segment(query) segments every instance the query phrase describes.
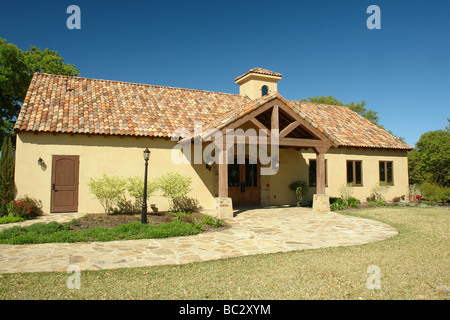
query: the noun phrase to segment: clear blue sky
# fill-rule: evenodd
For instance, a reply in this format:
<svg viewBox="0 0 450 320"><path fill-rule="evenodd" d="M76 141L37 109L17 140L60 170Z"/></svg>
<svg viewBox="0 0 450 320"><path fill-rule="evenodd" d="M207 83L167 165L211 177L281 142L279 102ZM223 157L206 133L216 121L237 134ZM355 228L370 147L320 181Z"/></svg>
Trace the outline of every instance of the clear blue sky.
<svg viewBox="0 0 450 320"><path fill-rule="evenodd" d="M58 51L67 62L76 65L84 77L114 80L233 93L238 93L238 88L233 79L254 67L261 67L284 74L278 85L279 91L285 98L292 100L321 95L331 95L345 102L367 100L367 107L380 113L380 123L397 135L405 137L407 143L413 147L423 132L445 128L450 114L450 1L372 0L248 1L244 0L123 1L43 1L1 0L0 36L24 50L33 45ZM73 3L81 8L81 30L70 30L66 27L67 7ZM381 8L381 30L370 30L366 27L367 7L374 4Z"/></svg>

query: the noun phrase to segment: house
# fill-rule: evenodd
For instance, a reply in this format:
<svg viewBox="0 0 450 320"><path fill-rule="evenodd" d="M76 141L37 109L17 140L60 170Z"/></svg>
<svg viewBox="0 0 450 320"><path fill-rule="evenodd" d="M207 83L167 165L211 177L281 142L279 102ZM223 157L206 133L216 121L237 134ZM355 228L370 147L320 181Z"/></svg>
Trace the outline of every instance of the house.
<svg viewBox="0 0 450 320"><path fill-rule="evenodd" d="M15 180L19 195L29 195L42 201L45 213L68 212L102 213L102 207L88 189L88 180L103 175L144 176L143 149L150 148L149 177L155 178L166 172L176 171L192 177L193 190L189 196L197 200L204 209L215 209L220 217L229 217L232 207L283 205L296 205L295 195L287 186L295 180L307 181L310 187L304 203L313 201L315 210L329 210L328 196L339 197L341 188L349 182L352 186L353 196L364 202L372 192L372 188L383 181L391 185L385 197L390 200L396 197L408 196L408 177L407 152L411 147L346 107L285 100L277 91L278 81L282 78L281 74L258 68L254 68L235 79L241 94L233 94L141 84L36 73L33 77L14 128L17 135ZM167 199L156 195L151 200L161 211L169 208Z"/></svg>

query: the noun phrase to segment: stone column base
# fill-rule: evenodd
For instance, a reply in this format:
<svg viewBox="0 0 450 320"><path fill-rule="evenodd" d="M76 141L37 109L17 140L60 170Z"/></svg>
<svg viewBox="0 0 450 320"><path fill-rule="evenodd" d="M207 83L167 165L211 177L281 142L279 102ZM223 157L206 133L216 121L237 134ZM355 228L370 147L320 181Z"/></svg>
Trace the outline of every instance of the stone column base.
<svg viewBox="0 0 450 320"><path fill-rule="evenodd" d="M313 199L313 212L330 212L330 204L329 195L319 194L314 194Z"/></svg>
<svg viewBox="0 0 450 320"><path fill-rule="evenodd" d="M232 200L231 198L217 197L218 198L214 198L214 202L215 212L218 218L221 219L232 219L233 217L233 213Z"/></svg>

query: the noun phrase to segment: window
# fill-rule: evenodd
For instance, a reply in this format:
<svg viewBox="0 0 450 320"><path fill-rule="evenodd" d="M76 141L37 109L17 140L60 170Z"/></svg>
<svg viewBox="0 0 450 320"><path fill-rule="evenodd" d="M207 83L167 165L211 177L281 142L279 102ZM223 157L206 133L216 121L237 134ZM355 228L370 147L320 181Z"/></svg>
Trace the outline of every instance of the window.
<svg viewBox="0 0 450 320"><path fill-rule="evenodd" d="M268 94L269 92L269 91L268 87L264 85L264 87L263 85L261 89L262 93L262 96L264 96Z"/></svg>
<svg viewBox="0 0 450 320"><path fill-rule="evenodd" d="M309 162L309 186L311 187L315 187L317 186L316 173L317 168L316 163L317 163L315 159L310 159ZM327 159L325 159L325 186L328 186L327 175Z"/></svg>
<svg viewBox="0 0 450 320"><path fill-rule="evenodd" d="M393 162L391 161L380 161L379 164L379 174L380 182L385 182L389 185L393 185Z"/></svg>
<svg viewBox="0 0 450 320"><path fill-rule="evenodd" d="M354 160L348 160L347 163L347 183L351 183L354 186L361 186L363 185L362 180L362 161Z"/></svg>

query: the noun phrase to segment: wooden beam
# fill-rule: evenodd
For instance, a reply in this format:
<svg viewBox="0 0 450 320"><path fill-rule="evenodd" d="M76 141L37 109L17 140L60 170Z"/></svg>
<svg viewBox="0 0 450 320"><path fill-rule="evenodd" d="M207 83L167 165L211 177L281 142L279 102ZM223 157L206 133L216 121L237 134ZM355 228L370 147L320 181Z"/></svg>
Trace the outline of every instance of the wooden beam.
<svg viewBox="0 0 450 320"><path fill-rule="evenodd" d="M280 133L280 138L282 138L289 134L292 131L300 124L300 120L299 122L298 120L291 123L283 129Z"/></svg>
<svg viewBox="0 0 450 320"><path fill-rule="evenodd" d="M265 130L266 133L269 138L270 136L270 130L259 121L255 118L251 118L250 121L251 122L257 127L261 130Z"/></svg>
<svg viewBox="0 0 450 320"><path fill-rule="evenodd" d="M279 109L278 105L274 105L273 107L271 119L271 130L278 129L279 129Z"/></svg>

